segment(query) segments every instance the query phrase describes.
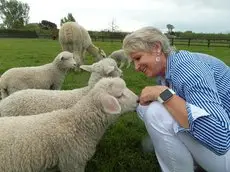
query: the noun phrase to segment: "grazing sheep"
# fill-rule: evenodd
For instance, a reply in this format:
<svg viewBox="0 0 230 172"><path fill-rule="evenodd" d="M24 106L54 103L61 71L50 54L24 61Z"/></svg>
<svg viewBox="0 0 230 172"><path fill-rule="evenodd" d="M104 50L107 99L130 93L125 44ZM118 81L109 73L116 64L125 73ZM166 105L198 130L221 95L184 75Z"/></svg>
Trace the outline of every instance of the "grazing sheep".
<svg viewBox="0 0 230 172"><path fill-rule="evenodd" d="M104 51L97 47L93 44L89 34L88 35L88 31L76 22L67 22L63 24L59 31L59 41L61 45L63 51L68 51L73 53L75 58L80 58L81 60L81 64L84 64L84 60L85 54L86 51L92 55L98 60L100 60L105 57L106 57L106 55Z"/></svg>
<svg viewBox="0 0 230 172"><path fill-rule="evenodd" d="M46 171L50 169L60 170L62 172L83 172L87 163L94 154L96 150L96 146L104 134L107 128L117 120L122 113L133 111L136 109L138 97L126 87L124 80L118 78L102 78L89 92L89 93L80 100L75 105L68 109L62 109L43 114L26 116L8 117L4 117L0 118L0 172L11 172L15 171L19 172L34 171Z"/></svg>
<svg viewBox="0 0 230 172"><path fill-rule="evenodd" d="M77 66L77 64L73 58L73 54L69 52L65 51L60 53L55 57L55 58L52 63L46 64L41 66L25 67L12 68L3 73L0 80L0 86L2 99L17 91L30 88L39 89L45 89L56 90L60 90L68 70Z"/></svg>
<svg viewBox="0 0 230 172"><path fill-rule="evenodd" d="M107 57L109 57L115 59L120 65L119 67L120 69L124 67L127 62L127 64L126 68L127 68L131 67L130 66L131 61L132 62L131 58L128 57L125 53L123 49L118 50L114 51Z"/></svg>
<svg viewBox="0 0 230 172"><path fill-rule="evenodd" d="M92 73L88 82L88 86L82 88L78 88L73 90L51 90L31 89L23 90L16 92L4 99L0 101L0 116L12 116L27 115L31 115L48 112L59 109L71 107L73 105L85 95L89 92L89 91L101 78L106 77L118 77L122 75L122 71L118 68L115 60L109 58L105 58L91 65L82 65L81 68Z"/></svg>

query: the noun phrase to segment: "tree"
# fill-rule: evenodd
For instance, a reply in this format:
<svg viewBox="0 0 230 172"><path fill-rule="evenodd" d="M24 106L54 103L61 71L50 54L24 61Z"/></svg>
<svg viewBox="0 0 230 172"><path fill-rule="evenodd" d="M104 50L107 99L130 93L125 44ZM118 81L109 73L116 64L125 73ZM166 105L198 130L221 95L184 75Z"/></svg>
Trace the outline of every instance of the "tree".
<svg viewBox="0 0 230 172"><path fill-rule="evenodd" d="M56 29L57 29L57 25L54 23L46 20L42 20L40 24L39 22L39 24L42 29L48 30L51 29L49 30Z"/></svg>
<svg viewBox="0 0 230 172"><path fill-rule="evenodd" d="M168 24L166 26L168 30L169 35L170 34L173 33L173 29L176 27L172 26L174 25Z"/></svg>
<svg viewBox="0 0 230 172"><path fill-rule="evenodd" d="M30 8L28 4L27 3L23 3L19 1L15 0L8 0L10 1L4 0L0 0L0 16L3 21L4 28L5 27L9 29L17 29L22 27L28 23L29 19L29 12Z"/></svg>
<svg viewBox="0 0 230 172"><path fill-rule="evenodd" d="M116 25L116 21L114 17L111 22L110 24L109 22L109 31L114 32L116 32L118 29L119 28L117 24Z"/></svg>
<svg viewBox="0 0 230 172"><path fill-rule="evenodd" d="M45 20L42 20L41 23L39 23L40 28L45 30L49 30L51 32L51 36L54 41L56 39L58 35L58 31L57 26L55 23Z"/></svg>
<svg viewBox="0 0 230 172"><path fill-rule="evenodd" d="M60 24L61 26L65 23L70 21L75 22L76 21L72 14L73 13L68 13L67 17L62 18Z"/></svg>
<svg viewBox="0 0 230 172"><path fill-rule="evenodd" d="M0 29L5 29L5 27L3 23L0 23Z"/></svg>

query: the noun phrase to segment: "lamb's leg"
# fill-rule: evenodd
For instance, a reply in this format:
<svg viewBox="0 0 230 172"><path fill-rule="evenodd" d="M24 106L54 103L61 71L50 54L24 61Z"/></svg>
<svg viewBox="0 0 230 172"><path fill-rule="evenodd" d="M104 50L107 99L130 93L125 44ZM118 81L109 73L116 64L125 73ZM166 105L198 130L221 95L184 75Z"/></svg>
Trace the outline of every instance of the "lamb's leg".
<svg viewBox="0 0 230 172"><path fill-rule="evenodd" d="M73 52L74 48L73 47L73 43L71 42L70 42L63 44L62 42L61 47L63 52L64 51Z"/></svg>
<svg viewBox="0 0 230 172"><path fill-rule="evenodd" d="M83 57L81 52L79 51L81 50L75 50L74 52L73 50L74 59L78 65L79 64L82 65L83 63Z"/></svg>
<svg viewBox="0 0 230 172"><path fill-rule="evenodd" d="M85 56L86 50L82 50L81 59L81 65L85 64Z"/></svg>
<svg viewBox="0 0 230 172"><path fill-rule="evenodd" d="M75 60L78 65L79 63L79 66L84 64L84 59L83 61L84 56L83 58L82 53L79 52L82 50L75 50L73 53L74 57L74 61ZM74 68L75 73L76 72L80 72L81 71L80 67L75 67L77 68Z"/></svg>

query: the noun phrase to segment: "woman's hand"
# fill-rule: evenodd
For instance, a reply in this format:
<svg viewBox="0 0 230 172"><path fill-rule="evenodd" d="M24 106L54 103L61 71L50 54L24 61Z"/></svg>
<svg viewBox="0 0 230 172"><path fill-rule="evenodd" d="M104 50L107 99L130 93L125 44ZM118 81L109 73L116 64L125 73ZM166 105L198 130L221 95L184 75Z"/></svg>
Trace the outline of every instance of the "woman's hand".
<svg viewBox="0 0 230 172"><path fill-rule="evenodd" d="M166 89L169 87L163 86L147 86L142 90L139 100L141 105L147 105L151 103L152 101L156 101L158 96Z"/></svg>

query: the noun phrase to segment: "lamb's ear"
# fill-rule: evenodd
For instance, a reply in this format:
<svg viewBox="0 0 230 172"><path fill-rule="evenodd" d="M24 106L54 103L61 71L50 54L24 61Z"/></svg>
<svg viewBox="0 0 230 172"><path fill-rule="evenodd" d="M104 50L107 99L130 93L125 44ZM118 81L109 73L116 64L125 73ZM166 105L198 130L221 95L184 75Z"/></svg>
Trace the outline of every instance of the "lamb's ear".
<svg viewBox="0 0 230 172"><path fill-rule="evenodd" d="M113 71L114 71L114 68L116 67L112 66L107 66L104 68L107 75Z"/></svg>
<svg viewBox="0 0 230 172"><path fill-rule="evenodd" d="M102 107L104 111L105 112L111 114L117 114L121 113L121 107L119 103L116 98L108 94L101 96L101 101Z"/></svg>
<svg viewBox="0 0 230 172"><path fill-rule="evenodd" d="M93 66L91 65L81 65L80 68L86 71L91 72L93 71Z"/></svg>

